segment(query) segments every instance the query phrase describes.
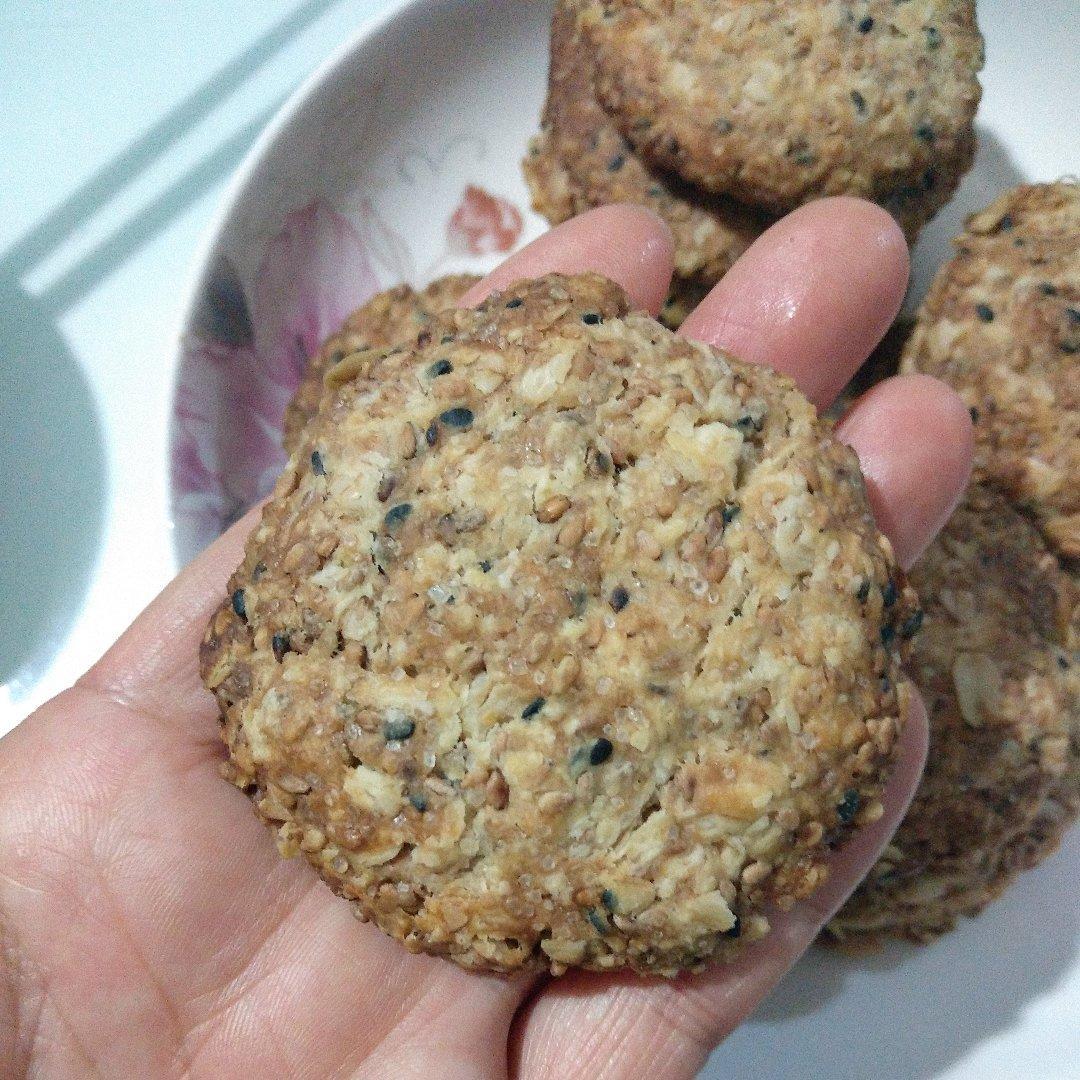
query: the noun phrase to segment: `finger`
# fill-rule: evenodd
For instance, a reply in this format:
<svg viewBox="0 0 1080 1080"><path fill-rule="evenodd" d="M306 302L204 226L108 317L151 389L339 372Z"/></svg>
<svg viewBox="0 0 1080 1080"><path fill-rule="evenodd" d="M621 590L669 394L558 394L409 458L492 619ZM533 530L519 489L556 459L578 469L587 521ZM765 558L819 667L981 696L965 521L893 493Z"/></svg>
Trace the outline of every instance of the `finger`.
<svg viewBox="0 0 1080 1080"><path fill-rule="evenodd" d="M909 568L948 519L963 494L970 476L973 448L973 427L967 408L957 394L940 381L922 374L891 378L875 386L857 402L838 426L837 436L856 450L878 527L890 538L900 564Z"/></svg>
<svg viewBox="0 0 1080 1080"><path fill-rule="evenodd" d="M634 306L655 314L659 311L668 291L672 270L673 244L669 228L653 213L639 206L611 205L589 211L552 229L509 258L465 294L461 301L462 306L474 306L492 292L501 290L517 281L554 272L569 274L594 271L621 285L628 293Z"/></svg>
<svg viewBox="0 0 1080 1080"><path fill-rule="evenodd" d="M850 841L830 857L828 882L809 900L796 905L790 912L772 916L770 933L731 965L718 965L699 975L682 975L670 981L580 972L568 975L545 988L516 1019L512 1037L520 1077L602 1078L611 1080L649 1076L657 1080L688 1080L695 1075L718 1042L744 1021L807 948L873 865L906 811L921 774L927 747L927 721L924 707L913 692L898 751L898 761L883 796L885 814L874 823L858 830Z"/></svg>
<svg viewBox="0 0 1080 1080"><path fill-rule="evenodd" d="M78 683L101 692L116 701L153 716L185 716L201 712L212 718L217 713L211 697L203 686L196 668L199 646L208 621L225 595L228 579L242 559L244 543L261 516L261 506L250 511L184 569L145 610L97 664ZM216 724L212 736L217 740Z"/></svg>
<svg viewBox="0 0 1080 1080"><path fill-rule="evenodd" d="M886 211L861 199L842 197L815 201L782 218L754 243L681 326L681 335L715 345L748 362L765 365L789 374L817 406L827 406L878 344L900 309L909 276L908 251L901 230Z"/></svg>

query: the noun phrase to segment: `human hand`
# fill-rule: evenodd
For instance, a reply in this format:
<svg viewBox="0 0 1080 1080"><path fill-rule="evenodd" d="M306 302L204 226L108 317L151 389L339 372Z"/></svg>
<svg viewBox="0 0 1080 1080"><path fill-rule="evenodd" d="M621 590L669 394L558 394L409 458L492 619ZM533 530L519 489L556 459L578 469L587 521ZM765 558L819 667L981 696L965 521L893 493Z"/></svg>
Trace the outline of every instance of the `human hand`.
<svg viewBox="0 0 1080 1080"><path fill-rule="evenodd" d="M182 573L79 684L38 711L0 743L0 1074L15 1076L355 1076L690 1077L721 1038L743 1020L803 951L873 862L907 807L925 755L927 717L917 702L908 715L883 817L833 854L828 882L811 899L772 919L773 930L735 963L671 980L572 972L557 980L470 974L442 960L410 954L372 926L359 924L306 863L283 861L242 795L221 780L217 709L197 676L198 642L255 521L250 514ZM900 232L882 210L853 199L811 203L773 226L688 319L681 333L789 373L820 407L828 404L884 333L900 305L907 278L907 255ZM837 430L859 453L874 512L902 562L909 565L948 516L968 478L971 426L960 399L933 379L906 376L882 383L856 404ZM672 270L670 237L650 214L631 207L607 207L561 226L515 256L466 296L467 304L522 276L593 269L621 283L639 305L657 310Z"/></svg>

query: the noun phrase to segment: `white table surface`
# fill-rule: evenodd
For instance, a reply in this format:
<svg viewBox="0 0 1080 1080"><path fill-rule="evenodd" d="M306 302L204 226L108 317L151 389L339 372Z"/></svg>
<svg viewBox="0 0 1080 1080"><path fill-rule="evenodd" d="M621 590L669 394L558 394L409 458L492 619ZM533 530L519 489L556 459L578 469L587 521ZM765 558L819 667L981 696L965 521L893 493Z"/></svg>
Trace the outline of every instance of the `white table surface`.
<svg viewBox="0 0 1080 1080"><path fill-rule="evenodd" d="M0 144L6 149L0 176L0 499L0 596L6 633L0 655L0 734L84 671L176 571L168 518L166 445L175 339L196 254L231 173L276 105L331 51L384 6L387 0L220 0L177 4L127 0L0 0ZM977 924L968 924L938 947L907 957L897 976L911 985L910 1006L902 1017L876 1017L871 994L865 1001L867 1044L809 1048L802 1039L821 1030L802 1021L810 1012L851 1012L854 988L897 961L888 954L862 975L818 952L811 961L838 991L812 1007L801 999L806 961L754 1020L714 1057L707 1075L728 1075L725 1062L755 1062L754 1076L786 1075L802 1056L815 1074L826 1061L830 1077L1042 1077L1059 1080L1080 1074L1061 1063L1080 1058L1077 912L1042 911L1043 889L1066 896L1080 861L1075 830L1065 852L1024 879ZM963 942L980 931L1005 941L1012 933L1032 941L1031 950L984 957ZM1033 103L1010 99L1010 84L988 68L984 84L1019 119ZM1061 137L1075 146L1075 96L1040 105L1060 115ZM1076 57L1046 57L1076 89ZM1038 19L1049 12L1016 4L1017 19ZM1040 1045L1049 1042L1051 1066L1040 1071ZM1058 929L1047 936L1030 929L1046 920Z"/></svg>

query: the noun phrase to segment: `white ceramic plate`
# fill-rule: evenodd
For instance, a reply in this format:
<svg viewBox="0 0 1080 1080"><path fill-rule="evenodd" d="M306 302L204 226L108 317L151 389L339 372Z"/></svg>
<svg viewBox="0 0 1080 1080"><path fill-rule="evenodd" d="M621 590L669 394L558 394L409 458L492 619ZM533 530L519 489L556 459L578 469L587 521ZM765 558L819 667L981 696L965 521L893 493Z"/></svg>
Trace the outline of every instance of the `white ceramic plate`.
<svg viewBox="0 0 1080 1080"><path fill-rule="evenodd" d="M518 164L538 119L545 83L548 4L521 0L417 0L399 5L330 60L287 105L240 171L209 244L181 344L172 439L172 487L177 555L184 562L267 488L282 463L279 442L281 412L313 347L374 291L403 280L418 284L450 270L485 270L545 227L531 211ZM752 1020L713 1056L705 1075L715 1077L944 1078L1080 1078L1080 906L1076 903L1080 840L1075 831L1062 853L1024 878L986 914L928 948L893 947L872 959L853 959L814 949ZM921 296L965 214L1022 179L1048 179L1080 169L1075 119L1079 100L1080 17L1074 0L1041 0L1036 4L982 1L979 16L988 42L978 160L955 199L926 232L916 251L912 301Z"/></svg>

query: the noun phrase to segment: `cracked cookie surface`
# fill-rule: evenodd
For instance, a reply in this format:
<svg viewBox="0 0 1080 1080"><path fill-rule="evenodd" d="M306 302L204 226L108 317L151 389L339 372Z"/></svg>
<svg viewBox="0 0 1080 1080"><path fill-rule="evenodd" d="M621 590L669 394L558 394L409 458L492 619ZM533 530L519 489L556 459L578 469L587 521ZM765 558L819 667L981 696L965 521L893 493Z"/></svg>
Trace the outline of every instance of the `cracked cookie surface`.
<svg viewBox="0 0 1080 1080"><path fill-rule="evenodd" d="M668 0L579 0L578 28L595 54L597 94L624 134L647 160L707 189L780 212L828 193L860 195L884 204L901 220L910 238L946 202L975 155L973 120L981 93L977 76L984 60L973 0L863 0L803 0L779 5L765 0L700 0L672 5Z"/></svg>
<svg viewBox="0 0 1080 1080"><path fill-rule="evenodd" d="M1080 662L1076 587L1030 523L989 486L978 484L910 574L926 610L926 624L913 646L909 670L926 703L930 721L930 745L926 770L906 817L879 862L829 927L834 938L858 942L888 934L925 942L952 928L961 915L975 915L1005 890L1018 874L1051 854L1080 810Z"/></svg>
<svg viewBox="0 0 1080 1080"><path fill-rule="evenodd" d="M406 285L399 285L377 294L349 316L339 332L326 340L308 363L300 384L285 411L283 440L286 451L291 451L298 443L302 429L317 410L323 393L323 381L326 371L350 353L391 345L422 333L434 314L454 305L466 291L480 280L478 275L461 274L442 277L419 289Z"/></svg>
<svg viewBox="0 0 1080 1080"><path fill-rule="evenodd" d="M229 780L247 792L286 854L302 853L356 911L411 948L448 956L464 966L500 970L628 967L667 974L731 955L767 930L766 909L805 898L824 880L827 851L854 825L879 815L882 786L894 753L905 691L897 688L899 653L919 625L913 597L872 520L856 459L787 379L682 339L628 306L624 292L602 278L553 276L516 285L474 309L443 312L417 342L343 358L328 378L333 391L302 435L203 642L202 675L221 705Z"/></svg>
<svg viewBox="0 0 1080 1080"><path fill-rule="evenodd" d="M572 4L557 3L551 29L551 57L547 96L539 135L532 140L523 168L532 193L535 208L554 224L594 207L625 202L643 205L657 213L670 227L674 242L675 271L678 277L704 286L714 285L774 218L739 205L726 197L699 192L669 174L650 169L621 134L595 98L592 59L574 30Z"/></svg>
<svg viewBox="0 0 1080 1080"><path fill-rule="evenodd" d="M939 272L919 312L917 323L903 353L902 371L932 374L953 386L972 410L975 423L975 473L993 480L1037 522L1051 548L1077 568L1080 564L1080 184L1072 180L1049 184L1023 185L1003 194L989 208L971 216L956 243L957 253Z"/></svg>

